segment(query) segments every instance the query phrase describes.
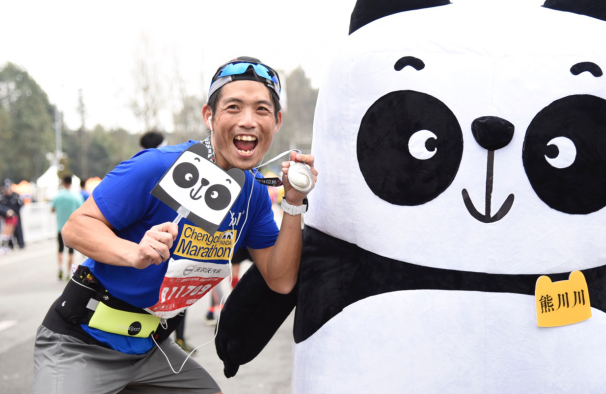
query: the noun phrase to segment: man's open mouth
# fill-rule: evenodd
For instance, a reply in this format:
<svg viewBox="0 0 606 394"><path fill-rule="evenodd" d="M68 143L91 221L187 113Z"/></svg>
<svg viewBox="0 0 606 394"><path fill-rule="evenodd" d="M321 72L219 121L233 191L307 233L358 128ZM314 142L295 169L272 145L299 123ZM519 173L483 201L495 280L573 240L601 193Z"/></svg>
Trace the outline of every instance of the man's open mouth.
<svg viewBox="0 0 606 394"><path fill-rule="evenodd" d="M233 141L236 148L241 155L252 155L256 146L258 142L256 137L248 135L237 135Z"/></svg>

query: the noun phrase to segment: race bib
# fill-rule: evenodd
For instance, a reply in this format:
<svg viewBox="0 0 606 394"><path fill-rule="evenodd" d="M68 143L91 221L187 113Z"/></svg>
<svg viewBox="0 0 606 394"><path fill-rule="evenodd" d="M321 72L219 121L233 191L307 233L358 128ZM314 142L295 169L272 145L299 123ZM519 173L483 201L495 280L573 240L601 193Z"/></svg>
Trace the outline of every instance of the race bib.
<svg viewBox="0 0 606 394"><path fill-rule="evenodd" d="M182 311L196 302L229 275L229 265L195 261L187 259L174 260L172 257L169 261L168 269L161 287L159 300L157 304L145 310L160 318L172 318Z"/></svg>

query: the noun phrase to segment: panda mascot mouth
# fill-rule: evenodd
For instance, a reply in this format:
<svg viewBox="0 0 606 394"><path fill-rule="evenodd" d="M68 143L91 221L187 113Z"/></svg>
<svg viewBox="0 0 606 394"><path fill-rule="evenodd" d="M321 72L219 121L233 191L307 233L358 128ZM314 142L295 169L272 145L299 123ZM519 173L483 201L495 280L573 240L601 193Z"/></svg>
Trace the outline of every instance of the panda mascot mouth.
<svg viewBox="0 0 606 394"><path fill-rule="evenodd" d="M491 199L493 187L494 171L494 161L495 151L505 147L511 142L514 132L514 125L510 122L502 118L491 116L484 116L474 120L471 127L474 138L481 147L487 150L486 184L485 199L485 212L482 216L475 207L466 189L462 190L464 204L468 211L474 218L483 223L493 223L505 217L513 205L514 199L514 195L510 194L494 216L491 216Z"/></svg>
<svg viewBox="0 0 606 394"><path fill-rule="evenodd" d="M202 191L203 187L207 186L210 184L208 180L204 178L203 178L200 184L200 185L196 190L195 188L191 189L190 193L190 197L194 200L198 200L203 197L202 196L201 189Z"/></svg>

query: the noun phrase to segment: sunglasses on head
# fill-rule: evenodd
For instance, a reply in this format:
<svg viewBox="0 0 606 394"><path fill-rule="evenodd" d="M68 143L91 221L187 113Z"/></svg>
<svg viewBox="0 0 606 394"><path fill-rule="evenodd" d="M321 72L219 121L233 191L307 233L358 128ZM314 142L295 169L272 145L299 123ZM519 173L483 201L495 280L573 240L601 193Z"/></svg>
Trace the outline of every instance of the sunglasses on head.
<svg viewBox="0 0 606 394"><path fill-rule="evenodd" d="M228 77L245 74L251 67L256 75L266 80L266 86L274 91L279 97L281 90L281 85L277 73L269 67L261 63L243 62L232 62L219 69L212 80L208 98L221 87L227 83L234 80Z"/></svg>

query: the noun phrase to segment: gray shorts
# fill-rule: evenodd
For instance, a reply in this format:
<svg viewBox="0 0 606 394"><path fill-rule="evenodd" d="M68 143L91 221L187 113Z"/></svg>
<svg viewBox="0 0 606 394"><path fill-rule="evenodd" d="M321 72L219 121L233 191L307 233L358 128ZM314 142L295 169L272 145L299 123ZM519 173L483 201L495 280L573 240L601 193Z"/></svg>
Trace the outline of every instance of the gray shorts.
<svg viewBox="0 0 606 394"><path fill-rule="evenodd" d="M43 394L82 393L100 394L121 393L187 393L214 394L220 392L218 385L206 371L193 359L189 358L179 375L173 373L165 357L157 347L142 355L130 355L99 346L88 344L68 335L57 334L41 325L37 333L34 352L34 393ZM187 356L169 337L160 346L169 358L174 369L178 371Z"/></svg>

